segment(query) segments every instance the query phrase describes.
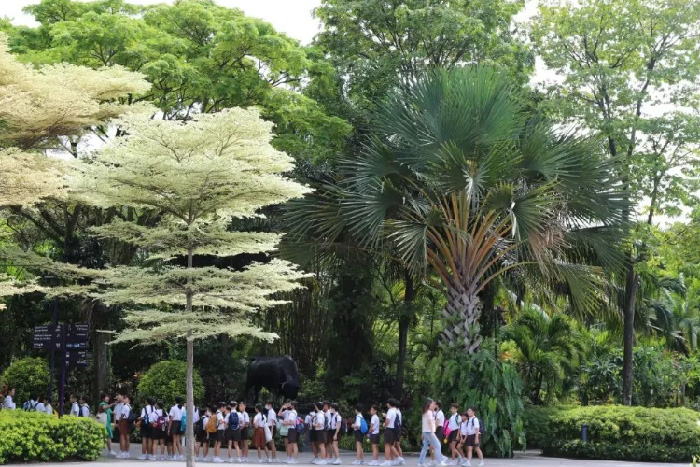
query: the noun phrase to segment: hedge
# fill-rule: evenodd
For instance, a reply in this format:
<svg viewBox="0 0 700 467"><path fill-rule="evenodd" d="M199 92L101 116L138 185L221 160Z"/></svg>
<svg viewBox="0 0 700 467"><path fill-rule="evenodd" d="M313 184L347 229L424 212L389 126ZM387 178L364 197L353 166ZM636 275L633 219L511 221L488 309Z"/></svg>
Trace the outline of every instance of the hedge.
<svg viewBox="0 0 700 467"><path fill-rule="evenodd" d="M700 453L700 413L689 409L681 408L665 409L611 405L607 406L566 407L531 407L526 410L525 427L530 447L539 447L545 456L592 459L668 462L690 462L694 454ZM588 425L588 442L581 443L581 427L584 423Z"/></svg>
<svg viewBox="0 0 700 467"><path fill-rule="evenodd" d="M81 460L93 460L98 458L104 445L105 433L105 427L90 418L69 417L57 418L44 413L26 412L19 410L2 410L0 414L0 464L11 462L46 461Z"/></svg>

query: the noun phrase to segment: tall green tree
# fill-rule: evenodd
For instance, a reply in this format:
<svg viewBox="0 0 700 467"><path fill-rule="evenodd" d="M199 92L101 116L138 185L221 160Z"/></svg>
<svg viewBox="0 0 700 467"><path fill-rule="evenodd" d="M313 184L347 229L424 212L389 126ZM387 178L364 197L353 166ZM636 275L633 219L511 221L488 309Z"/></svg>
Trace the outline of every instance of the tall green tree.
<svg viewBox="0 0 700 467"><path fill-rule="evenodd" d="M650 204L646 221L651 224L658 213L676 214L678 203L695 199L696 184L692 179L697 170L698 118L694 112L699 94L700 61L697 52L700 41L697 31L700 21L700 3L681 0L587 0L575 3L553 2L542 6L532 25L531 36L545 65L563 78L551 87L551 111L563 121L582 125L600 135L610 157L617 162L622 177L624 197L634 203L641 203L648 196ZM627 251L627 265L624 270L614 273L624 290L619 302L624 322L624 353L623 404L631 404L633 380L633 357L635 312L637 308L640 282L634 266L645 259L644 237L631 234ZM631 209L624 214L627 219L635 220Z"/></svg>
<svg viewBox="0 0 700 467"><path fill-rule="evenodd" d="M229 229L232 219L257 217L261 208L303 195L307 189L281 175L293 168L293 159L271 147L271 124L260 120L258 111L235 108L215 115L200 115L188 122L152 120L146 116L134 117L122 123L128 135L116 140L99 153L93 163L87 166L80 190L92 202L101 206L123 206L159 213L158 222L146 227L133 221L119 219L91 230L101 239L119 239L138 248L144 260L139 265L114 267L95 273L106 289L95 292L95 296L107 304L125 304L130 308L126 318L131 327L119 334L115 342L134 341L138 343L185 340L187 350L187 418L193 421L193 356L195 340L223 334L231 336L249 335L270 341L276 334L265 332L251 322L251 316L261 310L283 302L270 296L276 292L293 290L302 276L290 263L279 260L251 264L241 270L195 265L203 255L221 257L272 252L280 238L279 234L235 231ZM191 422L187 427L187 465L194 465L194 434Z"/></svg>
<svg viewBox="0 0 700 467"><path fill-rule="evenodd" d="M513 90L507 77L491 68L475 67L429 73L405 88L396 90L381 106L373 119L375 140L364 152L344 165L346 179L313 196L293 223L297 230L308 231L329 242L347 230L366 248L393 251L400 262L420 277L436 277L446 294L445 323L442 339L446 346L476 353L482 341L479 324L481 309L479 294L488 284L508 270L537 263L547 275L563 277L578 307L586 309L597 304L591 288L599 278L597 270L576 262L577 254L568 250L569 240L577 244L585 238L585 247L602 261L615 262L614 249L596 247L602 243L612 242L625 205L618 199L616 174L591 145L576 135L559 134L548 122L536 122Z"/></svg>

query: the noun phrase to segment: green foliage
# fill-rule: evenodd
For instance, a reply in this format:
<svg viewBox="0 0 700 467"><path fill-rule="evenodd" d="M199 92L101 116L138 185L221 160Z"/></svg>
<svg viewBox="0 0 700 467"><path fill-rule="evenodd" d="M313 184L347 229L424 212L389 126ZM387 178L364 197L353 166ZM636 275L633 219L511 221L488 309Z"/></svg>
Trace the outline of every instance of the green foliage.
<svg viewBox="0 0 700 467"><path fill-rule="evenodd" d="M531 407L527 409L525 418L528 437L533 443L541 448L544 455L592 459L629 460L636 460L666 462L690 462L692 453L700 451L700 413L686 408L662 409L613 405L609 406L567 407ZM589 428L589 442L585 443L580 442L582 424L587 424Z"/></svg>
<svg viewBox="0 0 700 467"><path fill-rule="evenodd" d="M13 362L3 373L0 379L0 388L6 385L16 388L15 400L18 405L28 400L31 394L39 395L47 392L50 377L49 372L49 367L45 359L39 358L24 358Z"/></svg>
<svg viewBox="0 0 700 467"><path fill-rule="evenodd" d="M151 366L140 378L137 388L137 396L140 403L145 403L146 397L153 397L155 401L162 401L167 405L174 402L175 397L180 396L184 396L186 388L186 376L187 366L185 362L179 361L161 361ZM195 369L193 374L194 398L196 403L202 403L204 394L204 385L199 372Z"/></svg>
<svg viewBox="0 0 700 467"><path fill-rule="evenodd" d="M104 444L105 428L92 419L73 417L58 418L40 413L32 413L15 410L15 411L0 411L0 464L11 462L22 462L78 460L94 460L98 458Z"/></svg>
<svg viewBox="0 0 700 467"><path fill-rule="evenodd" d="M485 428L481 444L488 456L511 457L515 446L525 446L525 434L523 422L524 409L522 392L523 383L514 366L494 359L493 342L488 340L483 347L483 351L470 356L464 355L450 358L445 356L440 357L432 365L442 365L443 371L434 368L429 372L436 377L434 393L440 395L445 406L456 401L461 407L474 406L480 419L484 422Z"/></svg>

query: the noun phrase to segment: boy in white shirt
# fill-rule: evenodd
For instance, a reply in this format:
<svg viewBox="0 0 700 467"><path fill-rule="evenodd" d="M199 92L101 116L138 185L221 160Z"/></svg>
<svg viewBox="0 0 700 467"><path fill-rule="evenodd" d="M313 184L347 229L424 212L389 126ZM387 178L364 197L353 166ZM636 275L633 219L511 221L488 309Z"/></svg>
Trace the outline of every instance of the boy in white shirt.
<svg viewBox="0 0 700 467"><path fill-rule="evenodd" d="M461 450L457 450L457 446L459 437L459 432L461 420L460 416L458 413L459 405L453 402L450 407L450 417L448 421L449 425L448 426L449 430L448 440L450 444L451 454L451 465L457 465L456 457L460 457L460 463L463 457Z"/></svg>
<svg viewBox="0 0 700 467"><path fill-rule="evenodd" d="M371 413L370 425L369 430L369 438L372 446L372 450L373 460L370 462L369 466L379 466L379 449L380 427L380 420L378 414L378 405L372 405L370 413Z"/></svg>
<svg viewBox="0 0 700 467"><path fill-rule="evenodd" d="M306 430L308 433L309 444L311 445L313 453L313 458L312 463L316 462L318 458L318 450L316 440L316 432L313 427L316 414L315 410L312 410L305 418L305 422Z"/></svg>
<svg viewBox="0 0 700 467"><path fill-rule="evenodd" d="M275 444L274 440L274 436L276 431L277 416L274 410L273 404L270 401L265 407L267 411L267 422L270 430L273 436L273 441L269 443L270 448L272 453L272 463L277 463L277 453Z"/></svg>
<svg viewBox="0 0 700 467"><path fill-rule="evenodd" d="M15 388L13 387L9 387L7 391L7 394L5 398L4 404L4 408L10 410L14 410L16 409L16 405L14 401L15 392Z"/></svg>
<svg viewBox="0 0 700 467"><path fill-rule="evenodd" d="M69 413L70 416L76 416L76 418L79 414L79 405L77 401L77 397L75 395L71 395L69 399L71 404L71 407Z"/></svg>
<svg viewBox="0 0 700 467"><path fill-rule="evenodd" d="M324 412L320 409L324 406L322 403L316 403L314 408L316 415L313 425L317 447L320 455L320 458L316 460L315 465L326 465L327 461L326 440L327 436L326 429L326 420Z"/></svg>
<svg viewBox="0 0 700 467"><path fill-rule="evenodd" d="M219 406L215 416L217 420L217 431L214 452L213 463L220 463L224 462L220 457L220 453L221 447L225 439L225 434L227 427L227 422L225 413L226 409L226 403L219 403Z"/></svg>
<svg viewBox="0 0 700 467"><path fill-rule="evenodd" d="M246 403L242 401L239 404L239 415L241 430L241 441L242 461L246 464L248 461L249 446L249 442L250 419L249 415L246 411Z"/></svg>
<svg viewBox="0 0 700 467"><path fill-rule="evenodd" d="M330 444L332 452L332 456L334 457L333 465L338 465L342 464L339 452L339 442L343 432L341 431L343 422L342 417L339 413L339 406L336 402L330 405L330 411L329 413L331 418L330 422L331 434L331 442Z"/></svg>
<svg viewBox="0 0 700 467"><path fill-rule="evenodd" d="M362 413L363 409L363 405L358 403L356 406L356 416L352 427L355 435L356 445L356 460L351 464L355 465L359 465L364 464L364 456L363 445L362 445L365 434L361 431L363 417Z"/></svg>

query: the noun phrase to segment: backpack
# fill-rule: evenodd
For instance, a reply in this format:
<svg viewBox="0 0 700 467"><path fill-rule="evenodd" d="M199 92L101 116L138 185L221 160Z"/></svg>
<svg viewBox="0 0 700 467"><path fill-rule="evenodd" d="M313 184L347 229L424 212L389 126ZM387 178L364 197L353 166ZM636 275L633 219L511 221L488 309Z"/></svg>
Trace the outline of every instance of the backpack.
<svg viewBox="0 0 700 467"><path fill-rule="evenodd" d="M36 409L35 410L36 403L35 403L31 401L26 401L23 405L23 410L26 411L35 411Z"/></svg>
<svg viewBox="0 0 700 467"><path fill-rule="evenodd" d="M187 412L186 410L182 413L181 420L181 432L185 432L186 430L187 425L188 421L187 416Z"/></svg>
<svg viewBox="0 0 700 467"><path fill-rule="evenodd" d="M341 424L339 432L341 434L345 434L347 431L347 426L345 422L341 420ZM337 420L339 415L337 414L338 413L334 414L334 419L336 423L336 430L337 428Z"/></svg>
<svg viewBox="0 0 700 467"><path fill-rule="evenodd" d="M364 434L368 433L369 429L368 425L364 417L362 417L360 423L360 431L363 435Z"/></svg>
<svg viewBox="0 0 700 467"><path fill-rule="evenodd" d="M83 417L83 413L82 406L79 405L78 408L78 412L77 416L79 417Z"/></svg>
<svg viewBox="0 0 700 467"><path fill-rule="evenodd" d="M204 430L204 425L203 418L200 418L194 425L194 432L197 436L197 434L201 434Z"/></svg>
<svg viewBox="0 0 700 467"><path fill-rule="evenodd" d="M298 434L303 434L306 426L303 419L299 418L297 418L296 425L295 427Z"/></svg>
<svg viewBox="0 0 700 467"><path fill-rule="evenodd" d="M212 415L207 422L206 427L206 432L209 433L216 433L217 431L217 420L215 415Z"/></svg>
<svg viewBox="0 0 700 467"><path fill-rule="evenodd" d="M397 411L397 414L394 423L394 431L399 432L401 431L402 425L401 416L400 412Z"/></svg>
<svg viewBox="0 0 700 467"><path fill-rule="evenodd" d="M133 423L135 419L135 415L133 410L130 405L129 408L129 414L126 418L126 421L130 424L132 424Z"/></svg>
<svg viewBox="0 0 700 467"><path fill-rule="evenodd" d="M329 431L331 430L330 423L330 417L329 415L324 413L324 429L325 431Z"/></svg>
<svg viewBox="0 0 700 467"><path fill-rule="evenodd" d="M450 436L449 435L453 430L449 428L450 423L450 419L448 417L443 425L443 431L445 435L446 436ZM454 418L455 424L459 427L460 423L458 419L459 415L455 413Z"/></svg>
<svg viewBox="0 0 700 467"><path fill-rule="evenodd" d="M234 411L230 413L228 420L228 426L231 431L235 431L239 430L240 426L238 413Z"/></svg>
<svg viewBox="0 0 700 467"><path fill-rule="evenodd" d="M475 416L470 422L473 428L474 423L474 419L476 419L479 423L479 434L483 434L484 430L484 426L483 421L479 418Z"/></svg>
<svg viewBox="0 0 700 467"><path fill-rule="evenodd" d="M153 428L163 430L165 419L163 416L157 416L154 420L150 422Z"/></svg>

